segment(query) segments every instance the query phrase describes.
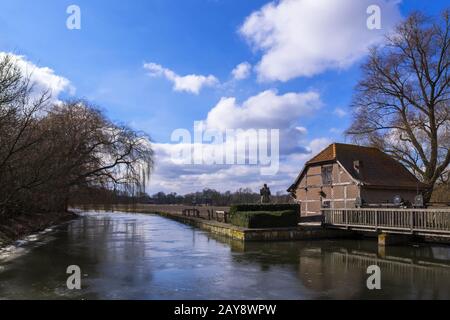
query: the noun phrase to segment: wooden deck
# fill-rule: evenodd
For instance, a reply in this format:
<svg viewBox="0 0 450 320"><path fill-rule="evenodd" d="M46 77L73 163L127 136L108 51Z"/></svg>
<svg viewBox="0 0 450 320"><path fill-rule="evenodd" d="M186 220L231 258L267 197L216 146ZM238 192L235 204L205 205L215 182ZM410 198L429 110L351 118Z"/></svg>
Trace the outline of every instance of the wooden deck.
<svg viewBox="0 0 450 320"><path fill-rule="evenodd" d="M322 209L324 220L324 227L354 230L370 231L387 233L410 234L414 234L426 236L441 236L450 237L450 209L410 209L359 208L355 209Z"/></svg>

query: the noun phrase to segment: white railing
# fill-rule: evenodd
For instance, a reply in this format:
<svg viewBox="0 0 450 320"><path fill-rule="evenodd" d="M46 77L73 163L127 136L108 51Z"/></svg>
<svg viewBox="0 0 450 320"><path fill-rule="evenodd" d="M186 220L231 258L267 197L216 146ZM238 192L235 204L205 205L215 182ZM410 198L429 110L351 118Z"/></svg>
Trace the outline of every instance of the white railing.
<svg viewBox="0 0 450 320"><path fill-rule="evenodd" d="M367 228L377 230L379 229L397 231L420 232L441 233L450 234L450 209L400 209L368 208L357 208L353 209L322 209L322 213L324 217L324 225L352 228Z"/></svg>

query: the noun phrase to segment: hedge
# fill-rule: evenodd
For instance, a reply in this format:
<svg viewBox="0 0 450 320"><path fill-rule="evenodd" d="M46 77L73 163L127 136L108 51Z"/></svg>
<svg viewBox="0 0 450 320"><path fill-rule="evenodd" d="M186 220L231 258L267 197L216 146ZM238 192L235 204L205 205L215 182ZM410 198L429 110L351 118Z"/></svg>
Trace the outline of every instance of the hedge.
<svg viewBox="0 0 450 320"><path fill-rule="evenodd" d="M291 210L285 210L281 211L238 211L233 213L230 220L231 224L242 227L249 228L272 228L293 227L297 226L298 222L298 215L297 211Z"/></svg>
<svg viewBox="0 0 450 320"><path fill-rule="evenodd" d="M299 216L300 214L300 208L299 204L243 204L239 205L235 205L231 206L230 210L230 214L232 215L237 212L261 211L271 211L269 212L276 211L282 211L291 210L295 211Z"/></svg>

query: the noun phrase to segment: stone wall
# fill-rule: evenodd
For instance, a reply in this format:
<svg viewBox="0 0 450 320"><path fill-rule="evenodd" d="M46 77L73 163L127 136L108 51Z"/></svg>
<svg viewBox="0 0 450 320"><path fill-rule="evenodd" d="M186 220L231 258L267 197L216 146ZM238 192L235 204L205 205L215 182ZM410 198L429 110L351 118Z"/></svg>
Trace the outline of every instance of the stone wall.
<svg viewBox="0 0 450 320"><path fill-rule="evenodd" d="M300 226L293 228L250 229L242 228L227 224L195 218L165 213L160 213L162 216L173 219L177 221L191 225L212 233L229 237L233 239L245 241L278 241L301 240L314 240L321 239L344 238L350 238L354 236L354 233L344 230L334 230L322 228L321 226Z"/></svg>

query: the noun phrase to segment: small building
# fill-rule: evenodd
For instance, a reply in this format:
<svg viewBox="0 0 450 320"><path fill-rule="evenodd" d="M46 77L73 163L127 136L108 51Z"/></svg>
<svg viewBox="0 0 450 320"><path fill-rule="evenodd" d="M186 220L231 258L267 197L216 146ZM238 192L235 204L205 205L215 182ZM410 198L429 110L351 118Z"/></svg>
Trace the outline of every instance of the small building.
<svg viewBox="0 0 450 320"><path fill-rule="evenodd" d="M401 164L388 155L376 148L345 144L333 143L307 162L295 181L288 191L301 205L301 216L310 216L320 214L321 208L354 208L363 204L386 205L394 203L394 198L401 199L406 202L414 203L415 197L423 190L423 186L414 175Z"/></svg>

